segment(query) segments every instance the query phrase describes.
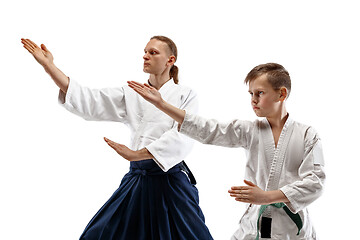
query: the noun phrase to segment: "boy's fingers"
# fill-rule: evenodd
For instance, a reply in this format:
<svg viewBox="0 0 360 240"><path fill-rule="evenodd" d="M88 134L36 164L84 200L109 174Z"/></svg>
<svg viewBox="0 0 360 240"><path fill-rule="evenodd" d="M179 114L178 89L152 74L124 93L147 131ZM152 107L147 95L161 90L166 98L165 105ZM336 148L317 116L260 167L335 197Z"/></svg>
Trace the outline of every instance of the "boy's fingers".
<svg viewBox="0 0 360 240"><path fill-rule="evenodd" d="M128 81L128 84L133 86L142 87L144 86L142 84L135 81Z"/></svg>
<svg viewBox="0 0 360 240"><path fill-rule="evenodd" d="M233 186L232 185L231 190L246 190L250 188L247 186Z"/></svg>
<svg viewBox="0 0 360 240"><path fill-rule="evenodd" d="M244 180L245 184L246 184L250 186L255 187L256 185L250 181L246 180Z"/></svg>

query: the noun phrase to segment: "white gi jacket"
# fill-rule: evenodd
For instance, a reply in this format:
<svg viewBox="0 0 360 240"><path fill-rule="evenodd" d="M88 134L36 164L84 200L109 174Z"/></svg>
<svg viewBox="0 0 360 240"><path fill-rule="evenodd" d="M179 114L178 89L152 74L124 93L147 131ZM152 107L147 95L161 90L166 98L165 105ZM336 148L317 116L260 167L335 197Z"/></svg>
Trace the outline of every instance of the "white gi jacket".
<svg viewBox="0 0 360 240"><path fill-rule="evenodd" d="M303 223L303 227L299 235L295 235L298 231L297 227L284 210L269 206L262 216L272 217L271 235L272 239L284 240L289 239L316 239L316 234L310 221L306 207L320 196L322 192L325 178L324 163L320 138L313 128L296 122L289 117L284 125L276 148L275 146L271 127L267 119L257 120L253 122L236 120L226 124L219 123L215 120L209 120L187 113L180 129L181 132L203 143L229 147L242 147L246 150L247 160L245 172L245 178L265 190L281 190L286 196L290 203L286 206L294 213L299 213ZM249 204L247 209L240 221L239 229L235 233L232 238L242 240L255 239L257 232L257 223L260 205Z"/></svg>
<svg viewBox="0 0 360 240"><path fill-rule="evenodd" d="M73 80L70 80L66 96L61 90L59 94L59 103L63 105L69 111L87 120L102 121L113 121L125 123L131 129L131 145L129 148L133 150L138 150L146 147L149 152L153 155L155 161L163 171L167 171L174 166L182 161L192 148L193 140L182 134L177 131L177 125L175 121L149 103L133 90L127 86L119 88L91 89L81 86ZM197 113L198 107L197 97L194 91L186 87L175 84L171 78L159 90L164 100L179 108L193 113Z"/></svg>

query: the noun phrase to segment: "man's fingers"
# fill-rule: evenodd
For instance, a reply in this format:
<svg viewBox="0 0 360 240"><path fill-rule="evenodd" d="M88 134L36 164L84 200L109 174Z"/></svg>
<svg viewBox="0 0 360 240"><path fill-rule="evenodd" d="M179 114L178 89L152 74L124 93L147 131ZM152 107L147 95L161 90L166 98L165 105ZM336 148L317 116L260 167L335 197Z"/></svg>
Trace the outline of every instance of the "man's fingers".
<svg viewBox="0 0 360 240"><path fill-rule="evenodd" d="M115 142L111 141L112 140L105 138L107 137L104 137L105 143L106 141L109 146L114 147L115 146Z"/></svg>
<svg viewBox="0 0 360 240"><path fill-rule="evenodd" d="M22 41L24 47L28 50L33 50L34 48L31 44L26 41Z"/></svg>
<svg viewBox="0 0 360 240"><path fill-rule="evenodd" d="M104 138L104 139L111 147L119 149L123 147L124 146L126 146L121 144L120 144L109 139L105 137Z"/></svg>
<svg viewBox="0 0 360 240"><path fill-rule="evenodd" d="M31 53L33 53L33 49L26 45L22 46Z"/></svg>
<svg viewBox="0 0 360 240"><path fill-rule="evenodd" d="M36 49L40 49L35 43L28 39L22 39L23 47L27 49L30 53L34 53Z"/></svg>
<svg viewBox="0 0 360 240"><path fill-rule="evenodd" d="M30 47L30 48L34 48L38 47L36 44L29 39L22 39L22 43Z"/></svg>
<svg viewBox="0 0 360 240"><path fill-rule="evenodd" d="M32 41L29 39L25 39L35 48L40 48L36 45L38 44L36 44Z"/></svg>
<svg viewBox="0 0 360 240"><path fill-rule="evenodd" d="M45 52L49 52L49 51L45 45L43 44L41 44L41 49L45 51Z"/></svg>

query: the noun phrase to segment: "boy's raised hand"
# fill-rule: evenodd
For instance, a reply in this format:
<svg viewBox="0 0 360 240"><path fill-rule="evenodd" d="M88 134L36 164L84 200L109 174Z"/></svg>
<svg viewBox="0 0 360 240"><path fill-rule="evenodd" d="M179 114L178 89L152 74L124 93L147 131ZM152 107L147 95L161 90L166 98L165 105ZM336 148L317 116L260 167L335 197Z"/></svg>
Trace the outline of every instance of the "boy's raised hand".
<svg viewBox="0 0 360 240"><path fill-rule="evenodd" d="M145 83L146 84L142 84L134 81L128 81L128 86L131 88L143 97L143 98L156 106L158 106L162 101L161 95L156 88L153 87Z"/></svg>
<svg viewBox="0 0 360 240"><path fill-rule="evenodd" d="M168 103L162 99L161 95L156 88L153 87L147 84L143 84L133 81L128 81L128 86L143 97L146 100L153 104L159 109L168 115L176 121L181 124L184 120L185 116L185 110L181 109L178 108Z"/></svg>
<svg viewBox="0 0 360 240"><path fill-rule="evenodd" d="M33 56L36 60L37 62L43 66L53 63L53 56L49 50L48 50L44 44L41 44L41 48L39 47L33 42L29 39L23 39L22 37L21 41L23 45L23 47L29 51Z"/></svg>

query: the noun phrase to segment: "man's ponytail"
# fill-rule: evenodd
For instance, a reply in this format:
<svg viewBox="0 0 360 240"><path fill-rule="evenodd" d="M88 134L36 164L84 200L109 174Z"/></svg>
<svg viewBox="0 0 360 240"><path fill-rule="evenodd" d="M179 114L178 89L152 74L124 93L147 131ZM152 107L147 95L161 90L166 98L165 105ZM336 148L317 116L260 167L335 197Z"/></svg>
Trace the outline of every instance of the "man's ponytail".
<svg viewBox="0 0 360 240"><path fill-rule="evenodd" d="M178 72L179 70L177 66L175 65L173 65L170 70L170 76L173 80L175 83L176 84L178 84L179 81L178 76Z"/></svg>

